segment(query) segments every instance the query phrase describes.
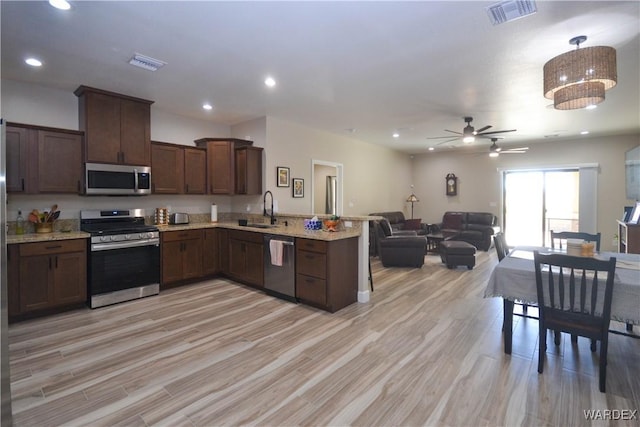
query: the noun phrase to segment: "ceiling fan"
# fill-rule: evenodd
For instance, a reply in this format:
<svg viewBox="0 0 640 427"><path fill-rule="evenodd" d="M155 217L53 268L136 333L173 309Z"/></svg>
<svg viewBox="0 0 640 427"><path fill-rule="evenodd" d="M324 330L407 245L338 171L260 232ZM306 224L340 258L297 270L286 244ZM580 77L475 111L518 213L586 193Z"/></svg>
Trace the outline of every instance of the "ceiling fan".
<svg viewBox="0 0 640 427"><path fill-rule="evenodd" d="M489 149L489 157L497 157L501 154L524 154L530 147L524 147L508 149L503 149L499 147L496 143L499 139L496 137L491 138L492 144Z"/></svg>
<svg viewBox="0 0 640 427"><path fill-rule="evenodd" d="M486 131L493 126L488 125L476 130L471 125L473 118L467 115L464 119L466 125L463 129L463 133L446 129L444 130L457 135L452 137L451 135L435 137L429 137L426 139L435 139L450 138L445 141L441 142L435 145L440 145L462 138L464 143L471 143L475 141L476 137L484 138L488 138L492 135L500 133L514 132L517 129L492 131Z"/></svg>

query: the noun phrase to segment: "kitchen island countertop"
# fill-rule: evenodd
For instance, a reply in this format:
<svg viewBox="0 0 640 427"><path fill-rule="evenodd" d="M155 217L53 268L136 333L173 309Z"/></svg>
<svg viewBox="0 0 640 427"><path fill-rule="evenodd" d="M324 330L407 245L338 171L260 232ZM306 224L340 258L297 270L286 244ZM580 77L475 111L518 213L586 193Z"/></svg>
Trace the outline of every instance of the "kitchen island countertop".
<svg viewBox="0 0 640 427"><path fill-rule="evenodd" d="M260 233L312 239L317 240L331 241L351 238L360 236L362 230L358 229L350 230L349 229L333 232L320 230L312 231L301 229L298 227L279 225L268 228L260 228L249 226L241 226L233 222L220 222L214 223L206 222L204 223L197 223L170 225L159 225L158 227L161 232L170 231L179 231L206 228L221 228Z"/></svg>

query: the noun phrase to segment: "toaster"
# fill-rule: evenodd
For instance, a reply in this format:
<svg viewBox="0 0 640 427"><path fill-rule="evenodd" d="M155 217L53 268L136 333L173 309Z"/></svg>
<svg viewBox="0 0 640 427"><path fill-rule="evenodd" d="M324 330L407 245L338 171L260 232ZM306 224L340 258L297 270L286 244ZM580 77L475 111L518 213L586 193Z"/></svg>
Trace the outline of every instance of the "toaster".
<svg viewBox="0 0 640 427"><path fill-rule="evenodd" d="M189 222L189 215L186 213L171 213L169 217L169 223L172 224L188 224Z"/></svg>

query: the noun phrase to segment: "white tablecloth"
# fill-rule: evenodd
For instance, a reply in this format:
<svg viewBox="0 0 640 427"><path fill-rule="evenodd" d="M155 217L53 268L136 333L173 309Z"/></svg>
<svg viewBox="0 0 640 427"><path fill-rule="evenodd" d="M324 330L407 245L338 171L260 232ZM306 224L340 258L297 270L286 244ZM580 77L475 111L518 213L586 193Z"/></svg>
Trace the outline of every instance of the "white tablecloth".
<svg viewBox="0 0 640 427"><path fill-rule="evenodd" d="M526 303L537 304L537 296L534 263L532 259L521 258L517 251L532 252L537 249L540 253L550 252L550 248L521 246L516 248L495 267L489 279L484 295L486 297L500 297L513 301L517 300ZM620 261L616 267L611 313L611 319L640 326L640 254L631 254L600 252L596 257L604 259L614 256ZM516 256L512 256L515 252Z"/></svg>

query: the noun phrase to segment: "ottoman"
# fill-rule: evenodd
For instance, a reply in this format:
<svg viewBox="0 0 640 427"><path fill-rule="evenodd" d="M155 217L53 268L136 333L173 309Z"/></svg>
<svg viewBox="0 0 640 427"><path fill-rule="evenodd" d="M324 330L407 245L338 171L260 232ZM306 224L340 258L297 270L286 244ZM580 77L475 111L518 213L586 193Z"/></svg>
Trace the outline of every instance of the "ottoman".
<svg viewBox="0 0 640 427"><path fill-rule="evenodd" d="M476 248L469 243L461 241L451 240L446 240L440 243L440 254L442 262L446 264L447 268L452 269L460 265L466 265L470 271L475 265L475 260Z"/></svg>

